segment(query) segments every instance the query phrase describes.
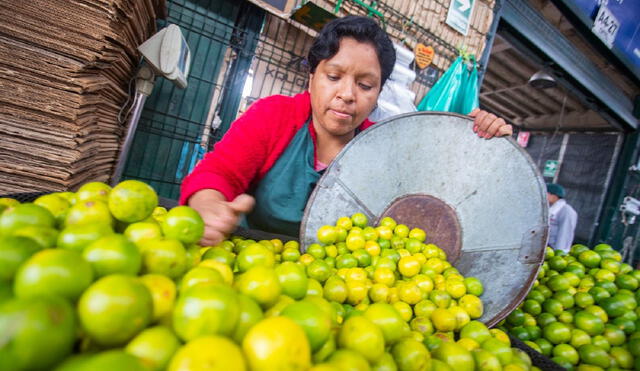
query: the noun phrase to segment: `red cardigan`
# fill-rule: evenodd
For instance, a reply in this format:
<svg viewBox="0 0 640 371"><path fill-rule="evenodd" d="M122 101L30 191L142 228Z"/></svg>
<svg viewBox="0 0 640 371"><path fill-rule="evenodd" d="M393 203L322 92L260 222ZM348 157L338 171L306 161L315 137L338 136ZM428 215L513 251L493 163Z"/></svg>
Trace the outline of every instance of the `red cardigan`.
<svg viewBox="0 0 640 371"><path fill-rule="evenodd" d="M214 146L214 150L206 154L189 175L182 181L180 203L185 204L190 196L201 189L215 189L222 193L228 200L232 200L239 195L246 192L264 177L284 151L297 132L311 116L310 94L305 92L292 97L276 95L258 100L239 118L234 122L221 140ZM360 131L370 127L374 123L367 119L361 124ZM316 147L316 135L313 125L308 126Z"/></svg>

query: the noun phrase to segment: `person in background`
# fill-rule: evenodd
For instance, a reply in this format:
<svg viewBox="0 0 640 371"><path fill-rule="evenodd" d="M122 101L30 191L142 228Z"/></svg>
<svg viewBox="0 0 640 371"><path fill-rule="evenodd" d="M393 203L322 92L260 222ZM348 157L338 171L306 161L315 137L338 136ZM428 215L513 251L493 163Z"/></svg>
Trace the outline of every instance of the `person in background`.
<svg viewBox="0 0 640 371"><path fill-rule="evenodd" d="M559 249L568 253L572 245L578 216L576 211L564 199L566 192L563 186L555 183L547 183L547 198L550 206L549 211L549 236L548 245L554 249Z"/></svg>
<svg viewBox="0 0 640 371"><path fill-rule="evenodd" d="M182 182L180 203L189 205L199 212L205 222L205 232L201 245L215 245L232 233L244 215L243 227L298 237L301 219L308 199L323 171L346 145L361 131L373 125L367 118L375 107L383 85L390 75L395 63L395 50L388 36L372 18L348 15L329 22L315 39L308 54L310 70L308 90L293 97L275 95L261 99L252 104L246 112L234 122L226 134ZM511 135L512 129L504 120L488 112L477 109L470 113L474 120L473 130L480 138L487 139L497 136Z"/></svg>

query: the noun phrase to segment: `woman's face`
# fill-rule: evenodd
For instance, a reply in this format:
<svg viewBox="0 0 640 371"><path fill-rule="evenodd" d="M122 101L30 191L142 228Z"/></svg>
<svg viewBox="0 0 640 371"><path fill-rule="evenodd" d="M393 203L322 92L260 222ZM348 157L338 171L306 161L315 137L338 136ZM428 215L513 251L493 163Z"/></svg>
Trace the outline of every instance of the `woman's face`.
<svg viewBox="0 0 640 371"><path fill-rule="evenodd" d="M354 131L368 116L375 106L381 89L381 67L374 47L368 43L361 43L350 37L343 37L340 42L338 52L332 58L323 60L318 65L314 73L310 75L309 89L311 98L312 116L314 126L317 132L324 132L335 137L351 137Z"/></svg>

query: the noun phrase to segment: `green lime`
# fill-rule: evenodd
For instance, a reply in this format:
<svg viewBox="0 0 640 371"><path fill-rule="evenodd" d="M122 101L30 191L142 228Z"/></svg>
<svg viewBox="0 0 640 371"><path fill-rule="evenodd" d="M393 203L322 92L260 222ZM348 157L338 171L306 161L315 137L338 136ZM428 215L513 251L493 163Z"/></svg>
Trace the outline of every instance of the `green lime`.
<svg viewBox="0 0 640 371"><path fill-rule="evenodd" d="M633 291L635 291L638 287L638 280L634 277L630 275L626 275L622 274L624 275L620 275L615 278L615 282L619 289L627 289Z"/></svg>
<svg viewBox="0 0 640 371"><path fill-rule="evenodd" d="M130 223L126 228L123 233L126 237L134 243L137 244L146 239L158 238L162 237L162 231L159 224L155 222L146 221Z"/></svg>
<svg viewBox="0 0 640 371"><path fill-rule="evenodd" d="M156 326L145 329L129 342L126 346L125 351L130 354L134 355L140 359L153 370L164 370L168 365L170 360L181 344L177 337L170 328L162 326Z"/></svg>
<svg viewBox="0 0 640 371"><path fill-rule="evenodd" d="M316 280L321 283L324 283L327 279L332 274L332 270L327 263L323 260L315 260L309 264L306 269L307 275L308 277Z"/></svg>
<svg viewBox="0 0 640 371"><path fill-rule="evenodd" d="M570 309L574 307L575 303L574 295L565 290L563 291L558 291L554 293L553 298L559 301L564 309Z"/></svg>
<svg viewBox="0 0 640 371"><path fill-rule="evenodd" d="M79 203L89 201L95 201L108 202L108 197L110 192L112 188L105 183L101 182L90 182L84 184L77 190L73 196L73 203Z"/></svg>
<svg viewBox="0 0 640 371"><path fill-rule="evenodd" d="M534 289L530 291L527 297L527 299L530 299L536 301L541 304L546 299L544 295L538 290L536 289Z"/></svg>
<svg viewBox="0 0 640 371"><path fill-rule="evenodd" d="M50 211L50 213L54 216L57 225L61 225L67 212L71 205L69 201L62 197L57 194L47 194L37 198L33 203L43 207Z"/></svg>
<svg viewBox="0 0 640 371"><path fill-rule="evenodd" d="M572 335L570 343L573 347L577 349L580 346L586 344L591 344L591 337L584 331L580 329L575 328L571 330Z"/></svg>
<svg viewBox="0 0 640 371"><path fill-rule="evenodd" d="M31 256L19 269L16 274L14 284L14 291L17 297L25 298L49 295L58 295L74 302L93 281L94 274L89 263L83 259L79 253L75 251L60 249L46 249L38 252Z"/></svg>
<svg viewBox="0 0 640 371"><path fill-rule="evenodd" d="M57 240L57 247L65 249L80 251L93 242L103 237L114 233L113 229L110 224L94 223L95 224L72 225L65 227L59 234Z"/></svg>
<svg viewBox="0 0 640 371"><path fill-rule="evenodd" d="M568 344L557 344L553 349L552 353L554 357L562 357L566 359L573 365L577 365L579 361L579 357L578 352L575 348Z"/></svg>
<svg viewBox="0 0 640 371"><path fill-rule="evenodd" d="M78 315L86 334L98 343L106 346L123 345L149 324L152 318L153 310L153 303L151 295L146 286L135 277L117 274L101 278L84 291L78 303Z"/></svg>
<svg viewBox="0 0 640 371"><path fill-rule="evenodd" d="M312 244L307 248L306 253L312 256L316 259L324 259L326 255L326 253L324 247L318 244Z"/></svg>
<svg viewBox="0 0 640 371"><path fill-rule="evenodd" d="M513 327L509 332L516 337L522 341L525 341L532 340L530 333L524 327L518 326L517 327Z"/></svg>
<svg viewBox="0 0 640 371"><path fill-rule="evenodd" d="M544 338L539 338L534 341L539 347L541 349L541 353L544 355L549 356L551 353L553 348L553 344L546 339Z"/></svg>
<svg viewBox="0 0 640 371"><path fill-rule="evenodd" d="M564 310L564 307L563 307L561 302L555 299L551 298L550 298L544 301L542 305L542 306L545 312L549 313L555 316L559 316Z"/></svg>
<svg viewBox="0 0 640 371"><path fill-rule="evenodd" d="M574 324L578 328L584 331L591 336L599 335L603 332L604 328L604 324L602 320L598 317L588 312L580 311L575 314Z"/></svg>
<svg viewBox="0 0 640 371"><path fill-rule="evenodd" d="M594 304L595 302L594 298L588 293L586 292L577 292L574 297L575 303L578 307L583 308L585 308L589 306Z"/></svg>
<svg viewBox="0 0 640 371"><path fill-rule="evenodd" d="M0 304L0 333L4 342L0 348L0 367L7 370L14 370L51 369L71 353L76 337L77 328L74 310L68 301L58 296L41 296L23 299L11 299Z"/></svg>
<svg viewBox="0 0 640 371"><path fill-rule="evenodd" d="M198 212L187 206L178 206L168 211L161 223L162 230L165 236L165 237L179 240L180 241L185 244L190 244L198 242L202 237L204 233L204 222Z"/></svg>
<svg viewBox="0 0 640 371"><path fill-rule="evenodd" d="M601 260L601 256L595 251L588 250L581 252L578 256L578 261L588 268L594 268L599 266Z"/></svg>
<svg viewBox="0 0 640 371"><path fill-rule="evenodd" d="M605 337L609 344L613 346L618 346L623 345L626 341L626 336L623 330L620 329L614 325L610 324L606 324L602 335Z"/></svg>
<svg viewBox="0 0 640 371"><path fill-rule="evenodd" d="M544 327L549 324L557 321L557 319L553 314L544 312L538 316L537 320L538 324L542 327Z"/></svg>
<svg viewBox="0 0 640 371"><path fill-rule="evenodd" d="M529 299L527 299L523 304L522 308L525 312L535 316L539 315L542 311L542 308L539 302L535 300Z"/></svg>
<svg viewBox="0 0 640 371"><path fill-rule="evenodd" d="M238 294L239 315L237 323L233 333L233 338L237 343L241 343L249 329L252 327L263 319L264 315L261 308L254 300L247 296L242 294Z"/></svg>
<svg viewBox="0 0 640 371"><path fill-rule="evenodd" d="M233 253L221 247L216 246L206 250L206 252L202 255L201 259L206 260L210 259L218 261L229 266L233 266L237 256Z"/></svg>
<svg viewBox="0 0 640 371"><path fill-rule="evenodd" d="M606 368L610 366L610 360L607 352L600 348L594 345L587 344L579 347L578 351L580 358L582 362L601 367Z"/></svg>
<svg viewBox="0 0 640 371"><path fill-rule="evenodd" d="M84 259L90 263L97 277L101 277L111 274L120 273L124 274L135 275L140 271L142 262L142 257L137 247L123 235L117 234L112 234L101 238L87 246L83 251L82 255Z"/></svg>
<svg viewBox="0 0 640 371"><path fill-rule="evenodd" d="M524 313L521 309L517 309L512 312L512 313L508 315L506 319L509 324L513 326L519 326L523 325L524 321Z"/></svg>
<svg viewBox="0 0 640 371"><path fill-rule="evenodd" d="M365 228L367 226L368 220L367 216L362 213L356 213L351 216L351 219L353 226L361 228Z"/></svg>
<svg viewBox="0 0 640 371"><path fill-rule="evenodd" d="M49 210L41 206L31 203L24 203L9 208L0 214L0 235L10 235L21 228L30 226L55 227L55 219Z"/></svg>
<svg viewBox="0 0 640 371"><path fill-rule="evenodd" d="M158 205L158 197L155 191L148 184L135 180L125 180L114 187L109 194L108 199L108 208L116 219L127 223L132 223L141 221L149 217Z"/></svg>
<svg viewBox="0 0 640 371"><path fill-rule="evenodd" d="M15 274L20 266L32 255L42 248L33 240L25 237L11 236L0 236L0 282L12 282Z"/></svg>
<svg viewBox="0 0 640 371"><path fill-rule="evenodd" d="M144 273L153 273L162 274L174 279L179 277L187 270L187 255L186 250L180 241L173 239L164 239L150 239L142 241L139 247L142 254L142 266Z"/></svg>
<svg viewBox="0 0 640 371"><path fill-rule="evenodd" d="M554 344L566 343L571 340L571 329L565 324L558 322L553 322L543 328L543 334L545 338L549 341Z"/></svg>
<svg viewBox="0 0 640 371"><path fill-rule="evenodd" d="M95 201L85 201L74 204L68 211L65 218L64 225L66 227L77 225L102 224L111 226L115 224L112 216L106 203L97 200Z"/></svg>
<svg viewBox="0 0 640 371"><path fill-rule="evenodd" d="M331 318L325 311L311 302L303 300L291 304L284 308L280 315L291 319L303 329L309 341L312 351L318 350L327 340L331 333Z"/></svg>
<svg viewBox="0 0 640 371"><path fill-rule="evenodd" d="M184 341L188 341L204 335L220 335L229 336L233 334L240 317L239 301L237 292L228 286L220 284L214 285L196 285L180 295L174 307L173 314L173 324L175 333Z"/></svg>

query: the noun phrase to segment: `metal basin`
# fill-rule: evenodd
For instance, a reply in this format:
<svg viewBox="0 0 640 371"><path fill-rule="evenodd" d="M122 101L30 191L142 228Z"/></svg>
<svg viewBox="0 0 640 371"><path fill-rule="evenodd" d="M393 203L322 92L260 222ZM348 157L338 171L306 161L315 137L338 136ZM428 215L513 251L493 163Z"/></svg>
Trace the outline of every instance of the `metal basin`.
<svg viewBox="0 0 640 371"><path fill-rule="evenodd" d="M409 226L425 228L428 243L434 243L446 251L451 262L466 276L474 276L482 281L485 291L481 298L484 304L484 315L479 319L491 327L511 312L525 297L532 285L543 261L548 229L548 209L544 181L528 154L510 138L480 139L472 131L472 122L468 117L448 113L418 112L393 117L366 130L349 143L331 164L319 181L305 209L300 232L300 238L304 248L315 241L315 233L322 225L334 223L339 217L361 212L375 222L388 215Z"/></svg>

